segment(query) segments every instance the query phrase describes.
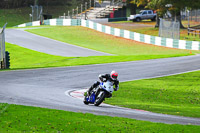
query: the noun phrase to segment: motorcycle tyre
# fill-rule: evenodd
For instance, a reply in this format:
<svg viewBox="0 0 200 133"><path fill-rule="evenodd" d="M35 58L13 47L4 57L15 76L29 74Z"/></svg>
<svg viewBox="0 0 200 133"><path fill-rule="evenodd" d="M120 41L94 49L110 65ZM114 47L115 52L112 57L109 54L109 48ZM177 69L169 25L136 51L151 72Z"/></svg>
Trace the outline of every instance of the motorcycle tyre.
<svg viewBox="0 0 200 133"><path fill-rule="evenodd" d="M104 100L106 96L106 93L104 91L101 95L101 96L98 101L95 100L94 104L95 106L99 106Z"/></svg>
<svg viewBox="0 0 200 133"><path fill-rule="evenodd" d="M86 100L87 96L86 97L85 95L83 102L84 104L88 105L90 103Z"/></svg>

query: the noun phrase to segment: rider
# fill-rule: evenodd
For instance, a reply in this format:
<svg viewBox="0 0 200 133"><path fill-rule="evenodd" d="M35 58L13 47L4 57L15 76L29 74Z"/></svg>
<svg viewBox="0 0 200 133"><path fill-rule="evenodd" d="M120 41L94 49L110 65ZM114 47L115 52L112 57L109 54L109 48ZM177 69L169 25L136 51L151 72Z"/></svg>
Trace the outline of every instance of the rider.
<svg viewBox="0 0 200 133"><path fill-rule="evenodd" d="M100 81L102 82L106 82L107 80L112 82L115 87L114 90L117 91L119 87L119 80L117 79L118 75L118 73L114 71L113 71L109 74L103 74L105 75L100 74L99 77ZM96 82L90 87L88 91L88 95L90 95L91 91L99 85L100 85L100 82L98 81Z"/></svg>

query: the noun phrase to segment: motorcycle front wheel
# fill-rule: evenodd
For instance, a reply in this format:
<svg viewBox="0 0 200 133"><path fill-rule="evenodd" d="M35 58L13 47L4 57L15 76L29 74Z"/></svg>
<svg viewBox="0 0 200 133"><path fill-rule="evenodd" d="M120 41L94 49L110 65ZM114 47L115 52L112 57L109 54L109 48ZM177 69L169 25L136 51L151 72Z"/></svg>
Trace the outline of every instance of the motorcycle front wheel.
<svg viewBox="0 0 200 133"><path fill-rule="evenodd" d="M89 104L88 99L87 101L88 96L85 96L83 101L84 103L84 104L88 105Z"/></svg>
<svg viewBox="0 0 200 133"><path fill-rule="evenodd" d="M105 98L106 94L104 91L100 91L97 97L96 98L95 102L94 103L95 106L98 106L102 103Z"/></svg>

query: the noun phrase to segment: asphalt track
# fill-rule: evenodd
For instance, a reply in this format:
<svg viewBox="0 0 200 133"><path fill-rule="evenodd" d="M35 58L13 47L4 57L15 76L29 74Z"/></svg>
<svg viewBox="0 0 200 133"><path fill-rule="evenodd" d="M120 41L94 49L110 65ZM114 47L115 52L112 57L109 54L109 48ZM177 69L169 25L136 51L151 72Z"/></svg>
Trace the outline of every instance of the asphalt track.
<svg viewBox="0 0 200 133"><path fill-rule="evenodd" d="M159 77L192 71L200 69L200 55L195 55L197 56L193 56L170 58L160 59L140 61L126 62L118 63L114 63L95 65L90 65L71 67L51 68L26 70L6 71L0 71L0 102L5 103L33 106L64 110L68 111L90 113L98 115L104 115L122 117L130 118L140 120L173 124L185 124L200 125L200 118L195 118L183 117L168 115L153 113L152 112L130 109L102 104L98 107L91 105L88 106L83 104L82 100L70 96L69 94L75 90L85 89L98 79L98 75L104 73L110 73L111 70L116 70L119 74L119 81L125 81Z"/></svg>

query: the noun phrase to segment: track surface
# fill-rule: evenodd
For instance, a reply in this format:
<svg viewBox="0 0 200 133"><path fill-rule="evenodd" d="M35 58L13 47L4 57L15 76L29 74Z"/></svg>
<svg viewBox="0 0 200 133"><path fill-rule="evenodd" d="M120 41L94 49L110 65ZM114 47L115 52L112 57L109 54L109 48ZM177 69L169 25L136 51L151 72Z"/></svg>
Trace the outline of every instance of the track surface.
<svg viewBox="0 0 200 133"><path fill-rule="evenodd" d="M124 117L155 122L185 124L200 125L200 118L190 118L159 114L149 112L118 107L103 104L99 107L84 105L81 99L74 98L69 95L72 90L77 90L84 89L91 85L96 81L99 74L106 73L110 73L111 70L115 70L119 72L119 80L124 81L142 79L162 76L179 73L196 70L200 69L200 56L192 56L188 57L183 57L151 60L119 63L115 63L96 65L57 68L41 69L28 70L8 71L4 71L0 72L0 102L34 106L78 112L86 112L101 115ZM12 43L31 49L49 54L65 56L80 56L103 55L110 55L108 54L75 46L32 34L22 30L8 29L6 32L6 41ZM64 93L67 92L67 95Z"/></svg>
<svg viewBox="0 0 200 133"><path fill-rule="evenodd" d="M94 65L71 67L56 68L42 69L28 70L8 71L4 71L0 72L0 84L1 82L0 91L0 102L17 104L35 106L51 108L77 112L86 112L95 114L100 115L105 115L123 117L131 118L141 120L145 120L154 122L158 122L174 124L174 123L181 124L187 124L200 125L200 118L190 118L159 114L148 112L136 110L117 107L107 105L103 104L99 107L91 106L93 105L88 106L83 104L82 100L75 98L65 94L66 91L70 92L72 90L84 89L90 85L97 80L98 74L104 73L108 73L113 69L119 72L119 80L124 81L141 79L155 77L179 73L200 69L200 56L190 56L188 57L182 57L151 60L119 63L112 63L108 64Z"/></svg>
<svg viewBox="0 0 200 133"><path fill-rule="evenodd" d="M6 42L13 43L11 44L16 44L23 47L37 51L53 55L63 56L72 57L91 56L97 56L108 55L112 55L110 54L109 54L93 50L73 45L58 41L54 40L44 37L39 36L28 32L24 31L24 29L6 29Z"/></svg>

